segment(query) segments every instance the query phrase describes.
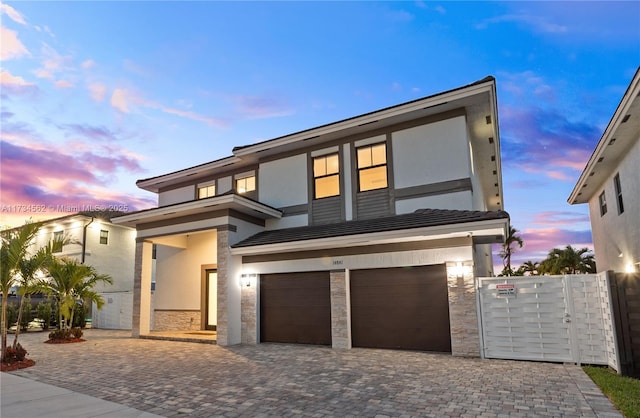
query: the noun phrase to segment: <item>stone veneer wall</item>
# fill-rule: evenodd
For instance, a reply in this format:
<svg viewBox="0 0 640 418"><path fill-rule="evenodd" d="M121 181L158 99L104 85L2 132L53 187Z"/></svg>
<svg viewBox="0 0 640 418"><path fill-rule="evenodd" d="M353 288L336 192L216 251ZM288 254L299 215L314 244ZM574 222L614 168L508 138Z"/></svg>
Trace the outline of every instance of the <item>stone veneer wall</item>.
<svg viewBox="0 0 640 418"><path fill-rule="evenodd" d="M348 275L346 271L330 271L331 319L332 347L336 349L348 349L352 348L350 314L350 288Z"/></svg>
<svg viewBox="0 0 640 418"><path fill-rule="evenodd" d="M257 305L258 307L257 294L258 281L251 279L250 286L246 286L243 284L241 291L241 340L242 344L250 344L254 345L258 343Z"/></svg>
<svg viewBox="0 0 640 418"><path fill-rule="evenodd" d="M462 277L458 277L458 269L455 264L447 263L447 271L448 291L452 355L459 356L480 357L480 343L478 325L476 290L475 281L473 273L473 268L469 263L465 263L464 273Z"/></svg>
<svg viewBox="0 0 640 418"><path fill-rule="evenodd" d="M228 328L229 324L228 311L228 274L228 264L230 255L229 252L229 231L218 228L217 233L217 297L217 344L221 346L225 346L229 345L229 339Z"/></svg>
<svg viewBox="0 0 640 418"><path fill-rule="evenodd" d="M154 313L154 331L189 330L201 330L201 310L156 310Z"/></svg>

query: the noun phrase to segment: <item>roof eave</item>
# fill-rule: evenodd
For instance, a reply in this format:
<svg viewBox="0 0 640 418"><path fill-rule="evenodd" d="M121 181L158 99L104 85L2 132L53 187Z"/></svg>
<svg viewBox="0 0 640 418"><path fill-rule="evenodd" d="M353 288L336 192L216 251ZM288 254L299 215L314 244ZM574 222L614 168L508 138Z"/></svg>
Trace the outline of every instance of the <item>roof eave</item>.
<svg viewBox="0 0 640 418"><path fill-rule="evenodd" d="M588 161L570 195L567 200L569 204L575 204L588 203L594 192L584 196L580 196L582 190L586 185L591 172L593 171L597 162L603 155L609 142L615 135L617 130L632 104L640 93L640 67L638 67L634 76L618 106L591 156Z"/></svg>
<svg viewBox="0 0 640 418"><path fill-rule="evenodd" d="M505 236L509 226L509 218L498 218L489 220L434 226L370 233L355 234L351 235L285 242L281 243L255 245L231 248L231 255L253 255L268 254L295 251L304 251L319 250L329 248L341 248L370 245L374 243L378 244L440 239L447 238L493 235L500 235Z"/></svg>

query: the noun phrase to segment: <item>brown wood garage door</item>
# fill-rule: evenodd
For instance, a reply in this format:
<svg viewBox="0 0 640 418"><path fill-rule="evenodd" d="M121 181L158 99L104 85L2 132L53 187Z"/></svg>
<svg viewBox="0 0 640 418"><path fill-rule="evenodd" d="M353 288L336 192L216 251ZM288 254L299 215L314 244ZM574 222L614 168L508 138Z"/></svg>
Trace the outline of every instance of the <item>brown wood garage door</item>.
<svg viewBox="0 0 640 418"><path fill-rule="evenodd" d="M364 347L410 349L441 352L451 352L451 346L446 271L445 264L413 267L361 270L350 271L352 343L354 347Z"/></svg>
<svg viewBox="0 0 640 418"><path fill-rule="evenodd" d="M274 342L331 345L330 283L329 272L305 272L299 273L269 274L260 276L260 334L262 342Z"/></svg>

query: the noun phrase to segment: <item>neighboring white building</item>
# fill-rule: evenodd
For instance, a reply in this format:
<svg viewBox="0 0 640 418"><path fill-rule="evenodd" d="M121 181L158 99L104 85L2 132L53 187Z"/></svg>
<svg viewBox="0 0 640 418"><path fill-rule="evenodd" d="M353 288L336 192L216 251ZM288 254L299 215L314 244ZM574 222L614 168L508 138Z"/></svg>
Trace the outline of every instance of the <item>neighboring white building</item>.
<svg viewBox="0 0 640 418"><path fill-rule="evenodd" d="M640 67L636 72L628 88L584 169L568 200L570 204L588 203L593 236L596 264L599 271L632 272L640 272Z"/></svg>
<svg viewBox="0 0 640 418"><path fill-rule="evenodd" d="M114 223L137 228L133 326L133 336L146 335L153 330L217 329L218 345L269 342L325 344L341 349L353 346L416 349L477 356L480 352L474 276L492 276L491 243L502 243L509 226L508 214L502 210L503 200L495 79L490 76L472 84L417 100L251 145L234 148L230 157L136 182L139 187L158 194L158 207L113 218ZM157 246L153 319L147 313L151 308L150 283L153 272L152 251Z"/></svg>
<svg viewBox="0 0 640 418"><path fill-rule="evenodd" d="M85 264L92 266L101 274L108 274L113 280L113 285L99 283L95 289L106 301L101 311L92 306L92 326L97 328L132 329L133 275L136 231L130 227L114 224L109 220L113 216L122 212L95 212L82 212L45 221L32 246L36 249L47 245L57 236L68 238L71 243L56 250L56 256L73 258Z"/></svg>

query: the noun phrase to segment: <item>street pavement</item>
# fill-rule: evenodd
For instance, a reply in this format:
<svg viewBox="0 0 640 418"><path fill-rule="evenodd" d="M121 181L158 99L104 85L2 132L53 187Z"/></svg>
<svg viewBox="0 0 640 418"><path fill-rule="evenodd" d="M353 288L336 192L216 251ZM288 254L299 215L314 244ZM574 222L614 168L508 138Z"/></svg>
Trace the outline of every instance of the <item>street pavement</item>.
<svg viewBox="0 0 640 418"><path fill-rule="evenodd" d="M90 329L85 332L85 343L55 345L45 344L47 333L29 333L19 338L36 366L0 376L2 387L0 417L150 417L154 414L167 417L181 416L198 417L261 417L270 416L313 417L336 416L371 417L621 417L609 401L577 365L454 357L447 355L421 352L369 349L335 350L327 347L281 344L240 345L227 348L209 344L129 338L130 332Z"/></svg>

